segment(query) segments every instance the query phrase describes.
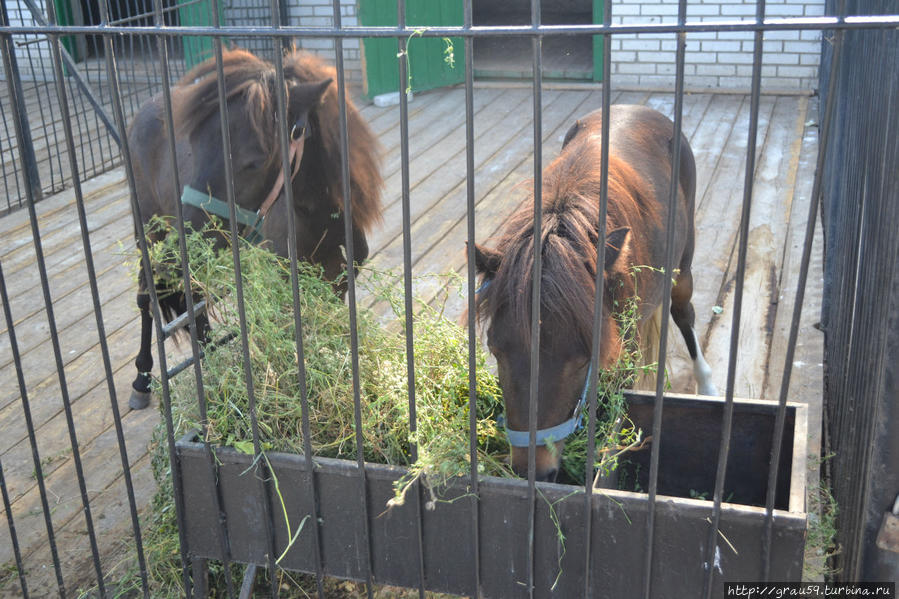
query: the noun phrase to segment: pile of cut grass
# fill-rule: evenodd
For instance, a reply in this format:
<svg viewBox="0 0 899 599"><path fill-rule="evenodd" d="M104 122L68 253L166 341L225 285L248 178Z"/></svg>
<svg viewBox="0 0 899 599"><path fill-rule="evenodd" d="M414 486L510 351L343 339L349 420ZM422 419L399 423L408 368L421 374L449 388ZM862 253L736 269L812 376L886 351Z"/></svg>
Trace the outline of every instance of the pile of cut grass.
<svg viewBox="0 0 899 599"><path fill-rule="evenodd" d="M397 502L415 479L423 476L429 487L470 472L468 333L442 314L441 307L415 300L413 323L416 421L417 431L410 435L405 334L386 327L372 311L360 308L357 312L359 382L364 460L407 467L409 472L397 485ZM252 433L232 251L216 249L211 239L224 232L214 229L187 234L191 287L207 300L212 318L211 340L233 335L233 340L207 353L201 362L207 421L200 422L195 378L190 370L169 382L176 438L192 430L204 430L207 442L252 453ZM289 262L260 247L241 242L240 261L244 312L260 442L263 451L303 452L301 391ZM300 263L298 275L305 380L311 446L315 455L356 460L357 454L349 310L315 266ZM180 559L164 426L160 424L155 437L154 473L159 484L144 538L154 592L179 593L181 586ZM478 469L482 475L514 476L507 464L508 443L495 419L504 409L498 381L489 369L486 354L479 345L475 350ZM636 344L622 358L618 368L603 373L600 382L603 412L597 428L597 448L630 444L636 432L624 425L624 400L621 391L641 370ZM173 290L183 288L181 277L167 265L180 263L177 236L166 221L153 221L150 232L162 240L151 246L151 258L157 277L162 276ZM404 323L404 302L397 275L363 268L356 282L374 302L390 306L398 323ZM570 480L583 483L587 434L583 429L568 440L562 464ZM222 567L212 564L210 588L224 589ZM615 468L614 454L600 452L600 464L607 469ZM459 287L458 277L443 275L450 293ZM620 319L624 327L633 316L624 310ZM419 459L411 461L411 444L416 443ZM235 565L234 578L239 581L240 568Z"/></svg>

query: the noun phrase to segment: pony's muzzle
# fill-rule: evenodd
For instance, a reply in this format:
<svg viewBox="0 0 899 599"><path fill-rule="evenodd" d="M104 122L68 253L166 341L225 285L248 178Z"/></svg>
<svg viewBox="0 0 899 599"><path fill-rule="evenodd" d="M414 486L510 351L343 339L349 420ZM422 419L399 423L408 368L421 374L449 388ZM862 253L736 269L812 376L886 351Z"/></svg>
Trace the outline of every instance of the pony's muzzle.
<svg viewBox="0 0 899 599"><path fill-rule="evenodd" d="M554 482L560 469L562 452L564 448L564 440L555 442L538 445L535 450L535 474L536 480ZM522 478L526 478L528 474L528 447L511 447L511 465L514 472Z"/></svg>

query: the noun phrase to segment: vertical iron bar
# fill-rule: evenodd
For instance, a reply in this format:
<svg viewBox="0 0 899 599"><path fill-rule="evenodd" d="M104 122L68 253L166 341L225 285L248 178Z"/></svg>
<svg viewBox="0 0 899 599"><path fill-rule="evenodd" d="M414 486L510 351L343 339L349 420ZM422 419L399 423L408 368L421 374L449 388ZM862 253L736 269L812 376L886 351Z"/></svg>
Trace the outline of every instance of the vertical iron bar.
<svg viewBox="0 0 899 599"><path fill-rule="evenodd" d="M585 460L585 569L584 598L588 599L595 595L592 591L592 530L593 526L592 507L593 484L596 447L597 392L600 369L600 348L604 291L604 272L606 237L606 225L608 198L609 140L611 93L610 81L611 59L611 35L603 35L602 95L601 146L600 166L601 170L597 236L595 279L595 290L593 312L593 333L591 347L591 374L588 384L587 396L588 422L587 449ZM612 10L610 0L605 0L603 8L603 23L608 27L611 23Z"/></svg>
<svg viewBox="0 0 899 599"><path fill-rule="evenodd" d="M400 134L401 148L401 174L404 293L404 325L406 348L407 381L410 437L415 439L417 429L415 371L412 270L411 222L409 155L408 98L407 90L410 73L407 72L408 60L408 39L404 37L397 37L398 50L399 84ZM423 530L421 507L421 487L420 479L415 484L415 504L419 586L419 598L424 599L425 593ZM397 0L397 20L399 28L404 29L406 25L406 7L405 0ZM418 459L418 445L413 441L410 445L410 458L413 463Z"/></svg>
<svg viewBox="0 0 899 599"><path fill-rule="evenodd" d="M3 472L2 461L0 461L0 493L2 496L3 506L7 516L7 523L10 535L18 577L23 598L27 599L28 595L24 566L22 560L14 520L12 509ZM2 272L0 272L0 285L2 285Z"/></svg>
<svg viewBox="0 0 899 599"><path fill-rule="evenodd" d="M189 325L188 329L197 396L200 431L204 454L216 491L212 498L218 521L218 539L222 558L223 570L228 598L234 596L234 585L231 573L231 556L226 514L222 507L221 489L219 485L218 463L207 439L207 407L201 362L201 351L199 345L193 294L191 290L191 281L182 203L175 200L175 217L181 264L182 283L185 291L184 296ZM182 188L178 165L175 131L169 72L168 50L163 36L156 36L162 75L162 90L164 121L170 162L172 171L174 189L180 192ZM163 27L164 23L161 0L153 0L154 19L157 27ZM106 50L107 54L114 54L113 41L109 39ZM104 4L103 13L104 21L107 17Z"/></svg>
<svg viewBox="0 0 899 599"><path fill-rule="evenodd" d="M477 367L476 352L477 346L475 245L476 231L474 139L473 74L473 38L467 35L464 39L465 61L465 109L466 157L467 255L468 306L468 346L469 360L468 364L469 394L469 454L470 468L469 485L471 490L470 507L471 505L473 583L472 596L476 599L480 596L480 537L479 514L479 489L477 439ZM469 31L472 26L473 0L463 0L463 27Z"/></svg>
<svg viewBox="0 0 899 599"><path fill-rule="evenodd" d="M239 235L236 211L236 199L231 151L231 143L223 61L223 46L221 37L217 35L214 39L214 49L217 77L220 122L224 160L224 170L229 217L231 248L235 277L236 299L238 309L244 374L248 398L254 453L254 462L259 470L258 482L264 499L263 512L266 528L266 540L269 551L267 557L272 597L278 597L278 589L275 558L276 553L274 528L271 510L271 493L268 482L268 469L266 461L260 459L262 452L259 429L252 366L249 349L249 344L243 288L243 279L240 262ZM219 0L212 0L212 20L214 28L220 28L219 15Z"/></svg>
<svg viewBox="0 0 899 599"><path fill-rule="evenodd" d="M340 137L340 147L344 217L345 246L347 262L347 294L349 309L349 314L354 412L355 437L363 523L361 540L364 545L366 573L366 589L368 599L373 597L373 574L371 548L371 537L368 501L367 475L364 457L364 446L362 430L360 376L359 367L356 292L354 262L353 226L348 146L347 103L345 85L345 75L342 37L334 37L337 73ZM342 30L342 22L340 10L340 0L332 0L332 7L335 30Z"/></svg>
<svg viewBox="0 0 899 599"><path fill-rule="evenodd" d="M531 298L532 304L530 340L531 344L528 419L528 498L527 587L528 597L533 599L535 590L535 538L536 516L536 437L538 412L540 329L542 258L542 94L542 36L535 33L532 37L533 101L534 173L534 199L533 260ZM540 0L531 0L531 27L536 31L540 24Z"/></svg>
<svg viewBox="0 0 899 599"><path fill-rule="evenodd" d="M62 355L62 350L60 345L49 284L49 279L45 262L35 206L34 196L29 194L27 205L44 302L52 347L55 361L62 403L68 430L73 462L78 482L86 528L91 550L91 554L99 591L101 596L105 595L105 585L87 489L67 384ZM59 37L55 35L50 35L51 54L54 60L54 75L58 86L64 86L61 67L58 60ZM64 108L62 116L64 127L71 128L68 111ZM52 16L52 5L48 7ZM24 150L20 146L20 154Z"/></svg>
<svg viewBox="0 0 899 599"><path fill-rule="evenodd" d="M178 530L181 566L182 570L182 584L186 597L191 595L191 581L188 555L189 548L185 534L183 495L180 462L175 445L171 401L164 342L163 320L153 279L153 272L148 251L148 242L142 225L143 221L141 208L137 199L136 187L121 97L117 66L114 54L110 53L106 58L108 80L111 86L111 99L116 126L122 140L120 147L131 199L132 214L135 226L135 235L141 257L142 274L148 282L147 289L150 297L156 331L157 357L159 363L160 377L164 406L163 413L166 429L166 438L172 479L174 500Z"/></svg>
<svg viewBox="0 0 899 599"><path fill-rule="evenodd" d="M57 87L57 95L71 171L76 208L78 215L85 261L102 359L122 468L122 472L128 500L133 532L135 536L135 546L144 597L149 597L149 586L137 506L131 476L130 467L118 403L102 312L96 272L91 250L89 230L76 157L76 150L63 74L62 61L60 53L61 42L57 36L51 36L51 55ZM55 21L54 8L50 2L47 6L51 23ZM104 588L102 584L98 587L102 595Z"/></svg>
<svg viewBox="0 0 899 599"><path fill-rule="evenodd" d="M62 61L65 65L66 71L77 85L79 89L95 110L98 117L102 120L110 135L115 140L117 144L121 145L121 140L112 120L106 112L101 102L96 96L79 68L66 49L61 46L60 51ZM32 17L39 25L44 26L48 25L48 21L41 12L34 0L22 0L28 8ZM58 39L58 35L48 35L49 40ZM48 4L48 12L52 13L52 7Z"/></svg>
<svg viewBox="0 0 899 599"><path fill-rule="evenodd" d="M806 229L789 335L785 357L772 445L765 509L765 521L762 550L762 580L767 582L770 576L771 552L773 537L774 506L785 422L786 405L801 315L809 269L818 211L821 198L821 187L828 145L830 128L834 111L836 84L840 74L843 31L834 31L833 53L823 118L820 125L818 140L818 154L806 225Z"/></svg>
<svg viewBox="0 0 899 599"><path fill-rule="evenodd" d="M763 48L763 30L757 30L754 35L753 68L751 90L750 115L742 207L739 234L739 245L729 352L725 402L722 418L722 435L719 449L713 507L706 548L703 598L710 599L713 586L715 557L718 550L718 527L720 519L722 498L732 433L733 406L736 366L748 245L749 224L755 168L761 72ZM765 14L765 0L757 0L755 21L762 24Z"/></svg>
<svg viewBox="0 0 899 599"><path fill-rule="evenodd" d="M57 591L61 599L65 597L65 589L51 516L42 466L36 439L35 432L20 353L18 348L11 308L3 275L2 264L0 262L0 297L4 310L11 351L13 356L25 422L31 448L34 467L35 477L38 487L42 510L50 548L57 585ZM12 511L7 507L7 514L12 515ZM21 570L23 576L25 571Z"/></svg>
<svg viewBox="0 0 899 599"><path fill-rule="evenodd" d="M664 279L664 291L662 295L659 353L657 365L650 466L643 577L643 598L649 599L651 595L655 535L655 519L657 503L658 479L664 399L665 369L666 362L670 307L674 268L674 235L676 227L678 192L680 185L681 142L684 83L686 32L677 32L674 124L670 186L668 192ZM678 0L678 24L683 25L686 20L686 0ZM687 216L692 220L693 214Z"/></svg>
<svg viewBox="0 0 899 599"><path fill-rule="evenodd" d="M297 374L300 392L301 412L301 424L305 465L309 481L307 489L312 507L313 547L317 592L319 599L325 599L324 574L321 553L321 529L318 486L314 468L309 417L308 391L306 377L298 268L296 214L294 209L293 186L285 174L284 199L287 206L288 251L291 281L297 362ZM287 102L285 85L276 85L276 93L280 152L282 173L292 173L289 155ZM275 41L275 56L276 81L284 82L283 59L284 51L290 46L286 40ZM281 15L281 10L273 5L271 9L273 27L280 27L275 15ZM271 0L275 5L280 0Z"/></svg>
<svg viewBox="0 0 899 599"><path fill-rule="evenodd" d="M9 82L10 101L23 109L13 113L18 116L14 120L20 152L26 182L35 201L42 199L42 190L30 125L28 120L23 91L20 83L14 86ZM3 57L4 72L8 80L14 80L21 82L15 50L11 35L4 35L2 43L4 48ZM2 1L0 5L0 26L10 26L6 2Z"/></svg>

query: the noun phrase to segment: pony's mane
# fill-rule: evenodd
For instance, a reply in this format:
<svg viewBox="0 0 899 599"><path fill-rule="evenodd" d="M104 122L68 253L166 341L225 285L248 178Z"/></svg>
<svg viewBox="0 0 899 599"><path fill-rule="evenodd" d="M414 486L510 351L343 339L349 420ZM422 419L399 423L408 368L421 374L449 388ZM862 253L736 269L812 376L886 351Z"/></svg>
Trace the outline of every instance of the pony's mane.
<svg viewBox="0 0 899 599"><path fill-rule="evenodd" d="M580 136L568 145L560 156L550 164L544 172L542 190L542 221L541 234L542 264L540 316L544 323L564 323L565 330L574 335L573 341L586 353L590 351L592 337L601 179L599 146ZM495 246L502 254L500 265L490 284L478 294L477 307L479 321L489 320L501 309L507 310L513 331L522 341L529 342L532 310L533 236L533 191L529 198L511 217ZM649 197L645 183L625 161L611 154L609 158L607 231L636 222L636 218L658 218L653 214L646 214L646 204L640 199ZM631 263L631 256L623 256L625 265ZM606 298L610 298L609 284L605 284Z"/></svg>
<svg viewBox="0 0 899 599"><path fill-rule="evenodd" d="M245 108L252 127L262 147L269 149L268 160L277 158L277 144L270 143L277 133L275 127L275 104L272 95L275 70L271 64L242 49L224 50L222 61L225 83L225 96L228 101L242 94L246 101ZM219 110L219 101L216 64L215 59L209 59L194 67L183 76L177 85L184 91L174 116L180 132L188 136Z"/></svg>
<svg viewBox="0 0 899 599"><path fill-rule="evenodd" d="M383 183L380 171L381 146L378 140L346 93L346 108L351 199L354 224L367 234L377 224L381 222L381 206L380 195ZM338 210L343 210L343 184L340 133L340 105L338 101L338 89L336 83L328 87L320 104L311 116L312 140L317 150L304 152L304 163L300 173L308 187L328 196ZM330 78L337 82L337 70L316 56L300 51L293 51L285 56L283 61L285 78L301 81L319 81ZM315 163L306 168L307 158Z"/></svg>
<svg viewBox="0 0 899 599"><path fill-rule="evenodd" d="M302 165L294 186L307 194L312 194L317 202L326 202L336 211L343 211L342 159L340 153L340 113L336 83L332 83L321 98L321 103L310 111L311 138L307 142ZM244 96L247 115L262 147L267 149L267 160L280 159L274 91L276 70L272 64L243 49L233 49L224 51L222 61L225 78L225 95L229 101L239 95ZM383 183L380 173L380 154L378 141L347 95L347 122L349 145L350 191L355 225L366 233L381 219L380 193ZM216 62L210 59L194 67L177 83L184 90L175 117L181 134L188 135L219 110ZM282 58L286 84L337 80L336 70L317 57L294 49Z"/></svg>

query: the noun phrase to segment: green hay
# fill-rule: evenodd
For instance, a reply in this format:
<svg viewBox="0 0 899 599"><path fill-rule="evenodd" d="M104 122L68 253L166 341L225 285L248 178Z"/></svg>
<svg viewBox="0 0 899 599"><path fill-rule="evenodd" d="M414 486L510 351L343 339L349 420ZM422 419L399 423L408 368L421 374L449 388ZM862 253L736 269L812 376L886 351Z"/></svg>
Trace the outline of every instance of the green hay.
<svg viewBox="0 0 899 599"><path fill-rule="evenodd" d="M357 313L359 384L364 460L406 467L409 473L397 483L395 503L401 503L406 489L418 478L433 489L450 478L470 474L468 332L442 315L441 308L415 299L413 322L417 432L410 435L405 335L381 323L374 312L360 307ZM303 452L301 396L289 262L260 247L241 242L240 253L245 319L260 441L263 451ZM195 378L189 371L170 381L172 412L176 438L192 430L204 430L207 442L252 453L252 437L232 250L215 250L206 233L188 232L191 287L206 298L213 318L211 340L233 333L234 340L208 353L202 362L207 421L200 423ZM357 460L355 432L349 310L315 266L299 264L300 306L311 446L317 456ZM179 594L182 585L176 523L164 425L160 424L155 433L153 466L159 489L144 523L146 553L154 595ZM486 353L478 345L475 355L476 367L478 472L484 475L514 477L507 463L509 450L504 432L495 423L504 406L497 378L489 370ZM622 389L641 373L639 350L634 343L615 369L600 374L602 408L597 428L598 463L605 469L615 468L614 448L631 443L637 434L626 423ZM376 305L389 305L401 330L404 322L404 301L398 275L362 267L356 284ZM153 221L149 233L162 240L149 249L154 270L174 291L183 288L181 277L165 265L180 263L177 238L167 221ZM562 465L571 480L583 483L587 433L583 429L567 441ZM225 589L222 565L211 563L210 589ZM437 282L452 294L462 286L458 276L442 275ZM618 316L623 327L633 326L637 299ZM243 568L235 564L232 576L239 582ZM411 444L417 444L418 461L411 461ZM129 585L138 583L133 571Z"/></svg>

